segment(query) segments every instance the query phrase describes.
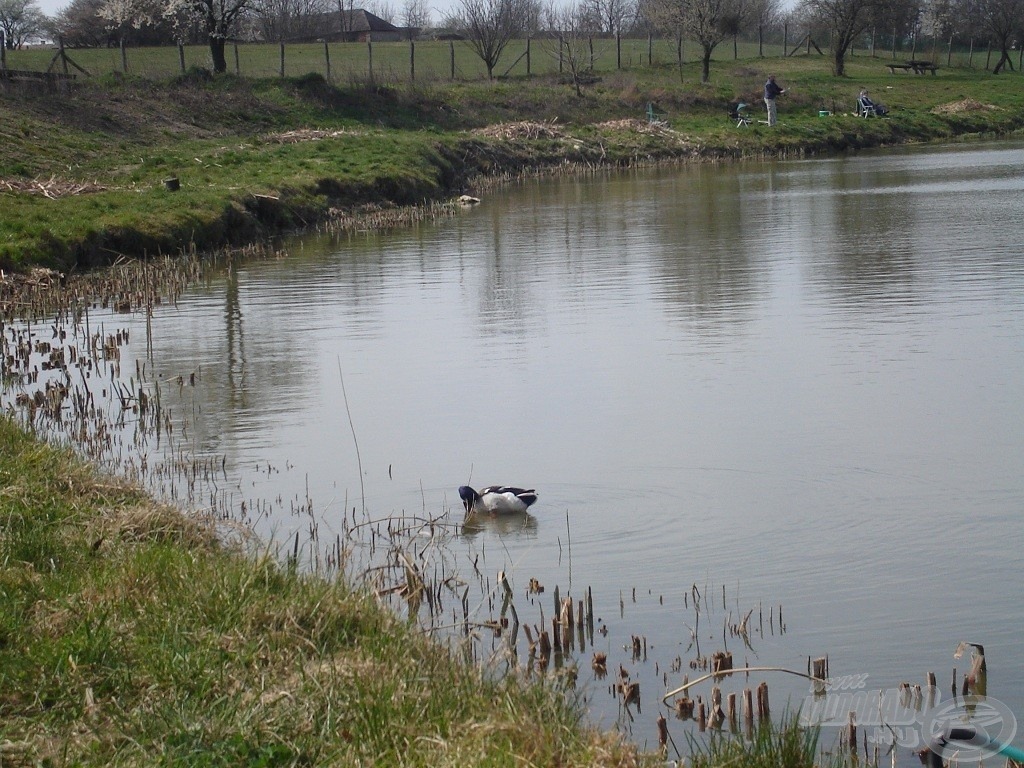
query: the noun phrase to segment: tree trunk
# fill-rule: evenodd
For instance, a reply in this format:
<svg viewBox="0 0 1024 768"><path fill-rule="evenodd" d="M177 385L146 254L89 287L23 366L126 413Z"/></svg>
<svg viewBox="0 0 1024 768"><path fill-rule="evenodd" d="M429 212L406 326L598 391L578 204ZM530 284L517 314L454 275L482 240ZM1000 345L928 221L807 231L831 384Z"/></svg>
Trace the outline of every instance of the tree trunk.
<svg viewBox="0 0 1024 768"><path fill-rule="evenodd" d="M218 74L227 72L227 64L225 54L225 45L226 41L223 36L215 35L210 35L210 50L213 67L213 71Z"/></svg>
<svg viewBox="0 0 1024 768"><path fill-rule="evenodd" d="M708 83L710 79L710 62L712 54L712 49L706 45L703 46L702 67L702 83Z"/></svg>
<svg viewBox="0 0 1024 768"><path fill-rule="evenodd" d="M835 76L840 77L845 76L845 52L838 47L834 47L833 50L834 58L833 67Z"/></svg>
<svg viewBox="0 0 1024 768"><path fill-rule="evenodd" d="M1013 69L1012 60L1009 54L1007 45L1005 42L1002 46L1001 55L999 60L993 70L992 69L993 74L999 74L1005 65L1011 72Z"/></svg>

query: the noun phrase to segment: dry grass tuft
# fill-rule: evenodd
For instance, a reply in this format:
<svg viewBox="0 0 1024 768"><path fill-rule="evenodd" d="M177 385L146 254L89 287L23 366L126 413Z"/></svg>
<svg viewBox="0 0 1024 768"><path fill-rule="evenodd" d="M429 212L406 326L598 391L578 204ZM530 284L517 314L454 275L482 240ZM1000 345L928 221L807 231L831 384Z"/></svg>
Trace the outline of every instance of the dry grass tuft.
<svg viewBox="0 0 1024 768"><path fill-rule="evenodd" d="M138 505L113 507L102 510L100 516L96 518L93 533L93 543L98 549L100 540L117 540L136 543L147 542L172 542L189 549L213 550L221 546L224 540L215 521L206 517L185 514L169 505L152 502L146 502Z"/></svg>
<svg viewBox="0 0 1024 768"><path fill-rule="evenodd" d="M80 195L105 191L110 188L95 181L89 182L72 181L52 176L48 179L24 179L14 178L0 179L0 191L41 196L54 200L67 196Z"/></svg>
<svg viewBox="0 0 1024 768"><path fill-rule="evenodd" d="M520 121L521 122L499 124L476 130L473 134L487 137L507 140L549 138L547 139L562 138L566 135L560 127L556 127L554 121L546 122Z"/></svg>
<svg viewBox="0 0 1024 768"><path fill-rule="evenodd" d="M365 131L348 129L330 130L332 131L308 128L303 128L270 134L265 138L272 143L290 144L334 138L342 136L363 135Z"/></svg>
<svg viewBox="0 0 1024 768"><path fill-rule="evenodd" d="M992 104L985 104L971 98L967 98L937 106L930 111L935 114L947 115L960 114L979 111L988 112L999 110L1000 108Z"/></svg>

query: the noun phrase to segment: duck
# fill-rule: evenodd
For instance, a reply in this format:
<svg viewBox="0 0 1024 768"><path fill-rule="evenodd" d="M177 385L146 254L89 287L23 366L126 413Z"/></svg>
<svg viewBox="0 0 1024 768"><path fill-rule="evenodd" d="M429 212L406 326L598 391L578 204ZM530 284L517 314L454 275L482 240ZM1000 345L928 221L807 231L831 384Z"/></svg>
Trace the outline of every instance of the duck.
<svg viewBox="0 0 1024 768"><path fill-rule="evenodd" d="M476 513L505 514L524 513L538 498L536 490L505 486L488 486L478 491L468 486L461 486L458 490L459 494L462 499L467 515Z"/></svg>

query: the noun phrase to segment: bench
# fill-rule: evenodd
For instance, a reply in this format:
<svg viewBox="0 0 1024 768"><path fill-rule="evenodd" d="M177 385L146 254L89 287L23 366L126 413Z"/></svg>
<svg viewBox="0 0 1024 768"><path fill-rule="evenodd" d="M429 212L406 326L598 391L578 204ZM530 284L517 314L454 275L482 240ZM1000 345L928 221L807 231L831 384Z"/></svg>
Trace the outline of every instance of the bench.
<svg viewBox="0 0 1024 768"><path fill-rule="evenodd" d="M902 64L892 63L886 65L891 74L895 74L897 70L904 71L912 71L916 74L923 74L929 71L933 76L936 72L938 66L929 61L908 61Z"/></svg>

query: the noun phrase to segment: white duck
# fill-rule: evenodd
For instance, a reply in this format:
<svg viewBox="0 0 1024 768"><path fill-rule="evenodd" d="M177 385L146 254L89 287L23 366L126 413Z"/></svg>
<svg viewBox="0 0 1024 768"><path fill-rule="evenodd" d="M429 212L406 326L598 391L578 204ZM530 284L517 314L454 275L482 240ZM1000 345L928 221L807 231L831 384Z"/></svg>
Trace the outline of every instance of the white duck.
<svg viewBox="0 0 1024 768"><path fill-rule="evenodd" d="M489 486L478 491L468 486L460 486L459 494L463 501L467 514L480 513L498 514L523 513L537 500L538 496L535 490L504 486Z"/></svg>

